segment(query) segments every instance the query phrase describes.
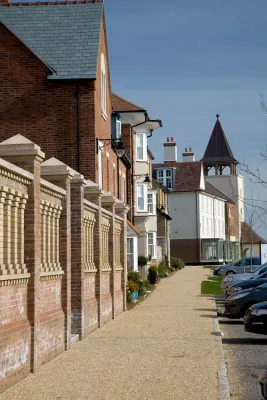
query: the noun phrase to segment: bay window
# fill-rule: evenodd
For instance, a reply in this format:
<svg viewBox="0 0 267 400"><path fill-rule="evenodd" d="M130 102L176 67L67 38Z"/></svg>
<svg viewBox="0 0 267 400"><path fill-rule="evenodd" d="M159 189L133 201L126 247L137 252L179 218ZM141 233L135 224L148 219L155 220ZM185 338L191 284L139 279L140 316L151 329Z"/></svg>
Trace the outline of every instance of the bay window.
<svg viewBox="0 0 267 400"><path fill-rule="evenodd" d="M148 256L152 257L151 258L151 259L155 259L157 258L156 253L156 232L149 232L148 235Z"/></svg>
<svg viewBox="0 0 267 400"><path fill-rule="evenodd" d="M147 212L147 189L146 184L139 183L138 182L136 186L137 188L137 211Z"/></svg>
<svg viewBox="0 0 267 400"><path fill-rule="evenodd" d="M137 133L136 136L136 149L137 161L147 161L147 135L144 133Z"/></svg>
<svg viewBox="0 0 267 400"><path fill-rule="evenodd" d="M156 215L156 194L154 193L148 193L147 200L147 202L148 214L152 215Z"/></svg>

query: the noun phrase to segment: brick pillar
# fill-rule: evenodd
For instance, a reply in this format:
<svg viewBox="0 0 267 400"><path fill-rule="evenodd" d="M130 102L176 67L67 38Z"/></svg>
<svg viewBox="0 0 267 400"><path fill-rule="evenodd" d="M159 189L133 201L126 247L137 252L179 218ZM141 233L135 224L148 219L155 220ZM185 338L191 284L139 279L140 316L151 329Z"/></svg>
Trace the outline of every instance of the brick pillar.
<svg viewBox="0 0 267 400"><path fill-rule="evenodd" d="M98 307L98 327L102 327L102 300L101 285L102 263L102 258L101 254L102 246L101 221L102 212L101 211L101 199L102 193L98 186L94 184L90 185L87 180L87 185L84 189L84 195L86 199L97 205L98 209L95 215L96 220L94 230L94 263L97 270L96 275L96 295Z"/></svg>
<svg viewBox="0 0 267 400"><path fill-rule="evenodd" d="M31 371L36 372L40 366L38 360L38 343L39 311L38 313L39 299L40 271L41 253L41 214L40 199L41 195L40 186L40 165L45 156L40 147L36 145L20 135L16 135L0 144L0 157L32 173L33 177L32 183L28 187L28 198L25 209L25 242L24 251L25 261L30 277L28 282L27 305L27 313L31 328Z"/></svg>
<svg viewBox="0 0 267 400"><path fill-rule="evenodd" d="M115 199L116 198L111 195L106 195L102 197L102 207L111 213L112 213L112 217L110 221L109 240L108 246L109 256L109 264L111 268L110 279L110 290L112 298L112 317L114 320L115 316L115 271L116 267L115 262Z"/></svg>
<svg viewBox="0 0 267 400"><path fill-rule="evenodd" d="M120 243L120 251L121 251L120 255L121 263L123 268L122 275L122 280L123 302L123 311L127 310L126 294L127 272L127 214L129 210L129 207L124 205L124 203L120 202L118 202L115 207L115 210L116 214L124 219L122 226L121 238Z"/></svg>
<svg viewBox="0 0 267 400"><path fill-rule="evenodd" d="M84 188L85 184L84 177L80 174L76 173L71 182L71 261L72 259L71 266L71 334L79 334L80 340L84 338L84 308L83 310L84 302Z"/></svg>
<svg viewBox="0 0 267 400"><path fill-rule="evenodd" d="M59 222L59 262L64 272L62 279L61 291L62 307L64 314L64 324L65 346L66 351L70 348L71 332L71 180L74 174L74 172L66 165L54 158L52 158L41 164L41 176L48 181L58 186L66 191L66 197L61 201L62 210Z"/></svg>

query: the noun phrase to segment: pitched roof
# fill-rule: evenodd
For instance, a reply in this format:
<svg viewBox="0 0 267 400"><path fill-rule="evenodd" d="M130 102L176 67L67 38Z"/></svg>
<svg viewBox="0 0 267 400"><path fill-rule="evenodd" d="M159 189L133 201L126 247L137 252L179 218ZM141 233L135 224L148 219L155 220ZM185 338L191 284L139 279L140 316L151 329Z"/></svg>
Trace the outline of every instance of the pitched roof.
<svg viewBox="0 0 267 400"><path fill-rule="evenodd" d="M216 188L208 182L206 180L205 185L205 192L212 195L216 197L218 197L234 204L236 203L228 197L223 193Z"/></svg>
<svg viewBox="0 0 267 400"><path fill-rule="evenodd" d="M203 161L205 164L218 162L219 163L226 162L231 162L238 163L234 157L220 122L219 119L219 115L217 115L217 119L212 133L204 155L201 161Z"/></svg>
<svg viewBox="0 0 267 400"><path fill-rule="evenodd" d="M175 167L174 178L173 192L189 192L201 190L200 187L201 177L202 163L201 161L191 162L179 162L171 161L167 162L158 164L152 164L153 171L154 170L161 167L164 168Z"/></svg>
<svg viewBox="0 0 267 400"><path fill-rule="evenodd" d="M267 241L260 236L254 231L250 225L245 222L242 222L241 229L241 243L246 244L257 244L260 242L264 243L262 244L267 244Z"/></svg>
<svg viewBox="0 0 267 400"><path fill-rule="evenodd" d="M116 112L124 112L141 111L145 111L145 109L121 97L116 94L112 93L112 103L113 111Z"/></svg>
<svg viewBox="0 0 267 400"><path fill-rule="evenodd" d="M48 3L34 3L30 5L17 5L14 2L11 7L0 7L0 22L2 23L35 54L45 63L54 70L48 77L48 79L95 79L97 65L101 24L103 8L103 3L99 1L95 3L86 3L80 4L63 2L53 3L46 5Z"/></svg>

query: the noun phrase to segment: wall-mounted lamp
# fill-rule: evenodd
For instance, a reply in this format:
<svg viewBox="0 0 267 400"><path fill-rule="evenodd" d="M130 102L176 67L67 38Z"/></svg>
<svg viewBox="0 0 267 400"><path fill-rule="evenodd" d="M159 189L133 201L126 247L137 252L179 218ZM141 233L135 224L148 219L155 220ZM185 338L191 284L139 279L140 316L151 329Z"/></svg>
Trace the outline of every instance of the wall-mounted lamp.
<svg viewBox="0 0 267 400"><path fill-rule="evenodd" d="M142 178L141 177L145 176L145 178L143 182L143 183L150 184L151 182L150 178L148 174L141 174L137 175L131 175L135 178L134 179Z"/></svg>
<svg viewBox="0 0 267 400"><path fill-rule="evenodd" d="M122 158L125 152L125 148L121 139L112 139L114 138L106 139L98 139L98 138L96 139L97 153L98 155L98 152L99 148L103 148L109 144L111 143L113 146L116 153L119 158ZM100 141L101 145L99 143Z"/></svg>

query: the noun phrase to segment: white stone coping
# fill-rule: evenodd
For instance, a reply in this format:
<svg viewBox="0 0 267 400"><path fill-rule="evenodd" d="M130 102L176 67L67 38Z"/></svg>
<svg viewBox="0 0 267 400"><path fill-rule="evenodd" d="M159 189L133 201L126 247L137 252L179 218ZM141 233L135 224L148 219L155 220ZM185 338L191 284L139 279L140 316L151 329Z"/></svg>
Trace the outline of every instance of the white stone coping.
<svg viewBox="0 0 267 400"><path fill-rule="evenodd" d="M21 274L16 274L4 275L0 275L0 281L19 280L17 279L29 279L30 277L30 273L25 273Z"/></svg>
<svg viewBox="0 0 267 400"><path fill-rule="evenodd" d="M102 215L106 216L110 218L113 217L113 213L110 212L103 208L101 208Z"/></svg>
<svg viewBox="0 0 267 400"><path fill-rule="evenodd" d="M44 188L48 189L56 194L62 195L60 197L62 198L66 196L66 190L63 189L50 182L46 181L46 180L41 178L40 182L41 186L41 192L43 187ZM50 194L53 195L53 194L54 193Z"/></svg>
<svg viewBox="0 0 267 400"><path fill-rule="evenodd" d="M84 199L84 206L88 207L89 208L94 212L97 212L98 210L98 206L95 204L86 199Z"/></svg>
<svg viewBox="0 0 267 400"><path fill-rule="evenodd" d="M2 168L7 171L18 176L27 180L30 181L34 180L34 178L33 174L11 163L1 158L0 159L0 169ZM29 181L28 185L30 183Z"/></svg>

